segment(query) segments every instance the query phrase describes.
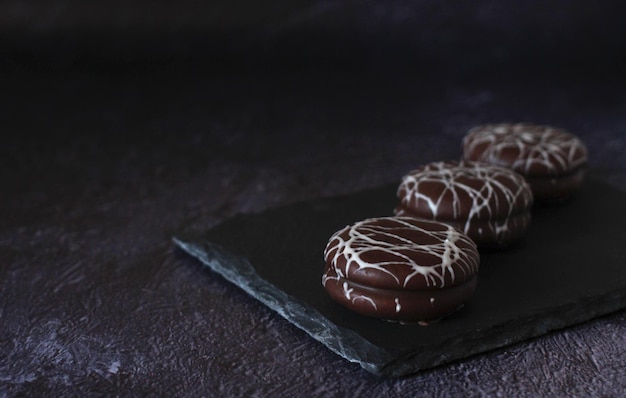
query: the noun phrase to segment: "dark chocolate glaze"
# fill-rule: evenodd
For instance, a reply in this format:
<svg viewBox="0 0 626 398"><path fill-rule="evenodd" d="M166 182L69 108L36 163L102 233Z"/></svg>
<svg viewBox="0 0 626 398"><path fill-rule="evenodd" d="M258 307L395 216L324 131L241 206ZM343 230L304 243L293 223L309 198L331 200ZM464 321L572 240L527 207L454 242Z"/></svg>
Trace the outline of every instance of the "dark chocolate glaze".
<svg viewBox="0 0 626 398"><path fill-rule="evenodd" d="M460 229L481 247L505 247L524 235L531 220L530 209L533 203L533 195L530 187L523 176L507 168L470 161L432 162L411 172L404 176L397 192L400 203L395 210L397 216L409 216L424 219L441 221Z"/></svg>
<svg viewBox="0 0 626 398"><path fill-rule="evenodd" d="M572 195L581 186L584 175L584 168L588 160L588 150L582 141L574 135L562 129L554 127L522 123L514 124L500 123L502 124L488 124L475 127L469 131L463 140L464 159L484 162L510 168L525 176L531 185L535 198L540 201L559 201Z"/></svg>
<svg viewBox="0 0 626 398"><path fill-rule="evenodd" d="M479 264L479 254L473 241L457 229L446 224L421 220L411 217L384 217L364 220L344 228L332 236L325 250L326 268L321 281L331 298L358 313L385 319L413 322L437 319L455 310L467 300L474 291Z"/></svg>
<svg viewBox="0 0 626 398"><path fill-rule="evenodd" d="M376 288L358 283L339 277L335 279L336 274L333 268L327 266L325 275L330 277L325 285L326 290L333 300L347 308L363 315L389 320L408 322L427 322L439 319L460 309L471 297L475 292L478 280L477 276L473 276L464 283L450 287L441 289L418 290L388 289ZM346 295L346 291L350 291L350 295Z"/></svg>

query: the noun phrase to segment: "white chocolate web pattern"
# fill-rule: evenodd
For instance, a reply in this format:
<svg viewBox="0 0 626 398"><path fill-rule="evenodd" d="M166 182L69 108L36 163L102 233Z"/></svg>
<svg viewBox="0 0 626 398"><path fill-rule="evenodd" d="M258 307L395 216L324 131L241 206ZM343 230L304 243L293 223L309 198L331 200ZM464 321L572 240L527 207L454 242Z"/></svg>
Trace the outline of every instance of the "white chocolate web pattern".
<svg viewBox="0 0 626 398"><path fill-rule="evenodd" d="M507 167L526 175L555 175L570 172L584 165L587 161L587 150L583 143L575 136L562 129L552 127L521 123L515 124L509 124L503 123L478 126L470 130L463 140L463 146L464 156L467 160L482 161Z"/></svg>
<svg viewBox="0 0 626 398"><path fill-rule="evenodd" d="M484 227L499 240L509 232L510 222L528 223L528 219L524 218L519 219L513 216L527 212L533 201L532 192L528 184L522 176L506 168L473 162L438 162L429 164L413 171L404 176L398 190L398 196L400 200L399 215L407 213L413 216L447 222L453 222L467 234L471 231L472 223L481 222L481 226L475 233L482 236ZM527 225L519 225L521 229ZM470 236L474 237L474 230Z"/></svg>
<svg viewBox="0 0 626 398"><path fill-rule="evenodd" d="M329 279L339 280L343 278L367 285L367 278L385 279L389 289L417 289L429 287L441 288L462 283L477 273L479 264L479 257L475 244L466 236L454 228L438 222L421 221L410 217L384 217L364 220L344 228L333 235L326 247L324 254L326 262L337 276L329 276L327 272L322 279L324 286ZM344 293L349 300L350 292L344 282ZM423 264L426 258L431 264Z"/></svg>

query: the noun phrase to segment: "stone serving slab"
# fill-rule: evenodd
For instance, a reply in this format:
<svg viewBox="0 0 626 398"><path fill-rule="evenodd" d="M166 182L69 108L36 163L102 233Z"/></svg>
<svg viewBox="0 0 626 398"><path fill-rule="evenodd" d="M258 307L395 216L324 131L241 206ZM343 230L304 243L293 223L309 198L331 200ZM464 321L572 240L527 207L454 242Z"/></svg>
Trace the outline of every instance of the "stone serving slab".
<svg viewBox="0 0 626 398"><path fill-rule="evenodd" d="M477 293L460 312L428 326L395 324L358 315L332 302L321 285L323 266L323 249L332 233L350 223L364 218L390 215L396 203L395 184L345 196L318 199L273 209L256 214L238 215L200 235L174 237L175 244L229 281L238 286L339 355L378 375L401 376L515 343L588 320L626 307L626 194L611 187L597 178L589 177L576 197L563 205L534 207L532 225L525 238L507 250L482 252Z"/></svg>

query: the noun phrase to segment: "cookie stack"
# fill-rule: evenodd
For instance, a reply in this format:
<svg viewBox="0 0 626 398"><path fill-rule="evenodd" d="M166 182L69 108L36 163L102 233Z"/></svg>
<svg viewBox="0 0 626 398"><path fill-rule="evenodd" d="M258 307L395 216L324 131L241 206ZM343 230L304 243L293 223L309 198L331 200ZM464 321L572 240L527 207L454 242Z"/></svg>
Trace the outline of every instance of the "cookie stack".
<svg viewBox="0 0 626 398"><path fill-rule="evenodd" d="M332 299L346 307L361 314L393 321L429 324L455 312L467 302L475 291L480 260L478 249L505 249L526 234L531 218L531 210L534 203L559 203L571 198L582 183L588 154L585 145L571 133L559 128L520 123L516 124L488 124L472 128L462 140L463 159L430 163L417 168L403 177L397 191L399 201L393 216L367 219L345 227L331 237L324 252L326 264L322 283Z"/></svg>

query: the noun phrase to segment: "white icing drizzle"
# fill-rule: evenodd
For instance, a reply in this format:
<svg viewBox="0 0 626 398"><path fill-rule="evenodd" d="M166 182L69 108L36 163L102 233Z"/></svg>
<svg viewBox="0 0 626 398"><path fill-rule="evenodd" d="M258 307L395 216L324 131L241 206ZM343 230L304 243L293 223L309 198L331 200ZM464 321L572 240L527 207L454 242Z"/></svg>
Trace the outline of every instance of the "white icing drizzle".
<svg viewBox="0 0 626 398"><path fill-rule="evenodd" d="M363 300L367 302L376 310L378 309L376 304L374 300L367 296L361 294L355 293L353 288L349 287L348 282L344 281L342 284L342 290L343 294L346 299L354 304L357 300ZM328 275L328 272L325 272L322 277L322 285L325 286L328 280L334 280L338 282L341 281L341 277L339 275L335 276Z"/></svg>
<svg viewBox="0 0 626 398"><path fill-rule="evenodd" d="M478 126L470 130L463 140L464 157L470 160L483 161L494 164L501 164L505 152L509 153L515 151L518 155L508 167L527 175L538 168L552 175L564 173L574 170L583 165L587 162L587 150L583 143L575 136L559 128L522 123L516 124L493 124ZM485 146L481 153L476 150L479 146Z"/></svg>
<svg viewBox="0 0 626 398"><path fill-rule="evenodd" d="M373 299L364 295L356 294L354 293L354 289L349 287L347 282L344 282L342 286L343 292L346 299L354 303L358 300L364 300L371 304L375 310L377 310L377 306ZM399 304L395 307L398 309ZM325 286L325 279L323 283Z"/></svg>
<svg viewBox="0 0 626 398"><path fill-rule="evenodd" d="M427 227L433 222L420 221L410 217L384 217L364 220L344 228L333 235L326 247L324 255L326 261L336 273L336 278L325 274L322 280L324 286L329 279L339 280L358 270L374 269L383 274L389 275L399 287L406 287L411 280L418 276L423 277L427 286L445 287L447 275L453 285L458 269L466 276L473 275L478 271L478 255L475 244L469 238L452 227L441 223L435 223L441 231L433 231ZM438 264L425 266L418 263L415 259L426 254L440 259ZM363 259L364 256L373 252L385 253L388 261L370 262ZM407 230L414 236L423 234L436 243L422 244L406 238ZM406 267L405 272L392 272L388 268L395 265ZM462 242L475 250L468 250L458 246ZM344 266L337 265L342 256L346 261ZM385 225L380 225L379 221L384 221ZM350 299L349 291L345 296ZM347 285L343 285L345 293ZM397 309L401 305L397 302Z"/></svg>
<svg viewBox="0 0 626 398"><path fill-rule="evenodd" d="M344 294L347 300L351 300L351 297L353 290L348 287L348 283L346 282L343 283L343 288Z"/></svg>
<svg viewBox="0 0 626 398"><path fill-rule="evenodd" d="M473 162L437 162L426 165L407 174L403 178L398 190L401 208L418 216L427 217L427 214L422 214L412 211L413 207L421 201L426 202L432 214L432 219L438 219L440 206L445 203L452 206L452 219L440 220L457 222L463 225L463 232L468 233L472 222L476 220L494 221L485 225L491 229L498 239L508 231L508 220L517 211L528 209L533 201L532 193L528 184L522 176L506 168ZM437 184L442 186L441 193L437 197L428 195L424 188L426 184L430 185ZM460 193L464 193L463 198L471 200L468 214L464 213ZM521 201L524 209L516 208L515 204ZM470 186L468 182L479 182L476 187ZM482 236L483 230L479 229L478 233ZM452 204L447 202L452 198Z"/></svg>
<svg viewBox="0 0 626 398"><path fill-rule="evenodd" d="M396 306L395 309L396 313L399 313L401 310L401 305L399 301L399 298L395 298L394 303L395 301Z"/></svg>

